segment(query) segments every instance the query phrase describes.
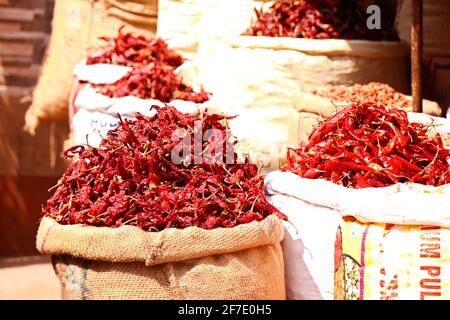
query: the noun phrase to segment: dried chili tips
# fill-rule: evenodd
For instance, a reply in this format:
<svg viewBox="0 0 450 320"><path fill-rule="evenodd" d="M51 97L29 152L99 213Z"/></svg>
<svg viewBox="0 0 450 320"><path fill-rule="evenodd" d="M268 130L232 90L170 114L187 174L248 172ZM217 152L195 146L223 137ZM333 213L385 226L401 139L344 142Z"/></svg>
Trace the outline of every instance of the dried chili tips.
<svg viewBox="0 0 450 320"><path fill-rule="evenodd" d="M340 102L353 102L358 104L362 104L366 102L371 102L376 104L396 107L402 109L412 109L412 102L404 95L388 85L383 83L376 82L372 82L367 84L357 84L348 87L340 85L324 89L314 90L312 93L316 95L332 99L332 100Z"/></svg>
<svg viewBox="0 0 450 320"><path fill-rule="evenodd" d="M441 136L437 133L430 135L428 127L422 124L409 122L405 111L394 108L387 109L383 106L378 106L372 103L352 104L342 109L330 118L316 126L310 135L307 143L303 143L298 149L288 149L287 159L288 163L281 169L293 172L304 178L322 178L350 188L383 187L398 183L411 182L434 186L438 186L450 183L450 166L448 161L450 157L450 150L445 148Z"/></svg>
<svg viewBox="0 0 450 320"><path fill-rule="evenodd" d="M222 115L205 113L182 114L172 107L168 106L164 108L155 107L158 112L151 118L136 113L137 120L125 120L120 123L118 128L110 131L97 149L89 146L76 146L66 150L65 155L77 159L66 171L55 187L55 191L42 210L42 214L56 219L60 224L86 224L96 226L118 227L124 225L133 225L149 231L158 231L168 228L183 228L194 226L209 229L220 227L233 227L240 224L261 220L272 213L282 218L286 217L267 202L264 196L263 186L264 180L260 174L257 165L249 163L248 157L241 163L229 163L230 152L218 153L219 147L228 148L236 143L233 139L226 125L228 118ZM174 161L174 154L179 154L181 146L181 150L193 152ZM236 162L237 156L232 149L231 156ZM211 129L221 134L209 135ZM204 138L199 141L194 137L199 134ZM216 161L208 161L212 156ZM196 152L199 147L200 153Z"/></svg>
<svg viewBox="0 0 450 320"><path fill-rule="evenodd" d="M164 40L157 38L147 38L142 35L133 35L132 33L124 31L124 25L119 29L117 37L100 37L107 43L103 47L95 49L95 52L87 58L87 64L99 64L97 63L112 64L133 67L157 62L175 68L183 64L184 58L173 50L168 48L167 44Z"/></svg>
<svg viewBox="0 0 450 320"><path fill-rule="evenodd" d="M366 23L367 16L354 0L301 0L296 1L288 0L279 0L274 2L271 6L267 8L255 9L256 14L256 18L252 21L251 26L242 34L253 36L286 37L318 39L355 39L378 40L399 40L392 21L386 21L389 19L383 19L383 26L379 29L368 29Z"/></svg>

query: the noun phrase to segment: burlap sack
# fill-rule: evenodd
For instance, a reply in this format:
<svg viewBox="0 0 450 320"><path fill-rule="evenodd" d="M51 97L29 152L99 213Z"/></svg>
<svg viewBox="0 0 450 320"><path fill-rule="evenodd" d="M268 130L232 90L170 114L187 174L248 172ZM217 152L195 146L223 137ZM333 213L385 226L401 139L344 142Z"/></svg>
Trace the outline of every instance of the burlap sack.
<svg viewBox="0 0 450 320"><path fill-rule="evenodd" d="M386 83L399 90L408 88L405 55L407 50L400 42L325 40L240 36L219 41L200 42L197 58L199 77L206 91L212 92L211 105L215 107L217 112L225 112L229 114L239 114L239 117L231 122L231 129L241 143L249 146L248 152L257 160L270 159L271 164L284 161L286 147L296 144L298 140L290 138L295 137L297 130L298 115L292 103L292 95L300 90L307 91L335 84L349 85L374 81Z"/></svg>
<svg viewBox="0 0 450 320"><path fill-rule="evenodd" d="M127 25L127 30L148 36L152 35L156 32L157 12L157 0L56 0L52 25L52 34L49 47L47 51L44 65L36 87L33 93L33 102L25 115L25 129L33 133L41 121L66 120L68 113L68 100L73 82L72 70L77 63L88 55L88 50L104 43L97 38L103 36L115 36L122 25Z"/></svg>
<svg viewBox="0 0 450 320"><path fill-rule="evenodd" d="M340 106L345 106L349 104L348 102L338 101L333 101L328 98L320 96L307 92L297 91L292 97L292 101L293 105L297 111L302 112L311 112L326 118L330 117L336 110ZM430 115L435 116L442 116L442 110L439 105L435 102L429 100L423 99L423 112ZM411 108L403 109L408 112L412 111L412 106ZM406 96L407 100L412 100L412 96Z"/></svg>
<svg viewBox="0 0 450 320"><path fill-rule="evenodd" d="M230 36L239 36L250 24L251 19L254 15L254 7L260 7L264 0L229 0L225 1L221 0L159 0L158 9L158 23L157 32L158 36L166 40L170 47L175 49L188 59L194 59L196 55L201 41L210 41L213 39L221 39Z"/></svg>
<svg viewBox="0 0 450 320"><path fill-rule="evenodd" d="M285 299L284 263L280 243L283 237L283 226L280 220L272 215L262 221L240 225L234 228L223 228L208 230L192 227L184 229L167 229L160 232L146 232L136 227L104 228L82 225L60 225L55 220L46 217L42 219L37 236L37 248L41 253L52 255L53 259L54 269L62 285L64 299Z"/></svg>

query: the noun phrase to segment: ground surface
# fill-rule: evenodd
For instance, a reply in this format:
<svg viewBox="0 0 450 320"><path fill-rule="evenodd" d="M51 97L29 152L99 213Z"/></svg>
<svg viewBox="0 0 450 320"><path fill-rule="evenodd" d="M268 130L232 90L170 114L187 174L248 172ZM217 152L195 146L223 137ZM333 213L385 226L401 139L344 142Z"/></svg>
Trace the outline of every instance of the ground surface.
<svg viewBox="0 0 450 320"><path fill-rule="evenodd" d="M0 300L55 300L60 298L60 287L49 259L35 258L26 260L0 260Z"/></svg>

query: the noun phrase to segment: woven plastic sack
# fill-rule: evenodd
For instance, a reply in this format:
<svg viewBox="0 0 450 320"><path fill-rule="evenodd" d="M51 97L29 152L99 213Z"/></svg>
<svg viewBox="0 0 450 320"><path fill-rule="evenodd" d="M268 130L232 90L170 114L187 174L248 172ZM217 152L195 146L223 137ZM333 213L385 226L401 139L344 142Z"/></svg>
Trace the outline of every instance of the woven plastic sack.
<svg viewBox="0 0 450 320"><path fill-rule="evenodd" d="M124 119L135 119L135 113L138 112L146 116L151 116L155 114L156 110L150 108L154 105L161 107L165 107L166 103L153 99L143 99L132 96L128 96L117 98L111 98L96 92L91 84L111 84L119 80L129 72L131 68L122 66L107 64L102 64L86 65L85 61L81 61L74 69L74 74L76 79L72 91L72 96L69 100L69 119L72 137L74 144L88 144L95 147L98 147L103 137L106 137L107 132L117 127L120 120L119 115ZM173 100L167 104L175 107L179 111L185 113L192 113L206 108L207 102L200 104L188 101L178 100ZM185 63L174 71L184 80L189 78L192 68L189 68L189 63ZM184 82L191 85L192 83Z"/></svg>
<svg viewBox="0 0 450 320"><path fill-rule="evenodd" d="M417 246L420 236L419 227L426 226L441 227L447 234L441 236L444 243L449 236L450 218L450 184L439 187L426 186L418 184L398 184L382 188L350 189L322 179L306 179L289 172L276 171L268 174L265 180L265 191L269 202L282 212L287 215L291 223L285 223L286 231L282 245L285 258L286 290L288 299L303 300L318 299L331 300L342 296L335 296L335 286L342 285L342 272L336 277L341 280L335 282L335 271L339 273L336 268L335 255L336 236L342 217L353 217L365 225L355 233L346 233L343 237L348 236L346 244L354 243L354 248L361 249L362 230L372 224L386 225L391 224L402 232L402 237L392 240L389 244L395 252L394 256L385 255L387 260L378 260L375 250L379 250L380 231L375 231L379 238L366 238L366 255L372 257L371 266L389 266L409 279L409 284L403 287L404 292L398 297L413 298L420 298L419 287L413 283L418 273L416 266L421 264L419 256L420 250ZM442 259L434 262L445 266L442 271L450 267L450 248L442 245ZM450 279L442 277L442 289L450 285ZM373 294L362 297L376 299L381 297ZM373 284L378 279L366 278ZM404 246L395 244L400 238ZM343 251L348 253L347 248L343 242ZM359 255L353 254L354 259L359 259ZM415 243L408 244L409 239ZM349 289L348 294L354 293ZM407 226L420 226L414 228Z"/></svg>
<svg viewBox="0 0 450 320"><path fill-rule="evenodd" d="M430 225L410 225L375 222L363 223L351 217L346 217L341 221L337 236L335 260L334 299L341 300L426 300L432 299L443 300L450 300L450 228Z"/></svg>

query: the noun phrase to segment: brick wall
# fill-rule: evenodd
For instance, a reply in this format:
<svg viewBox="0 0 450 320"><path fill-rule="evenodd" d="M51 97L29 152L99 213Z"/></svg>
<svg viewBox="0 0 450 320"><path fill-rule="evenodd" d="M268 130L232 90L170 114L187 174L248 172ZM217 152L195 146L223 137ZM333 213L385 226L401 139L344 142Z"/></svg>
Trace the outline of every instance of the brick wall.
<svg viewBox="0 0 450 320"><path fill-rule="evenodd" d="M0 0L0 59L1 63L0 84L3 90L9 90L4 86L8 86L10 91L27 92L22 89L27 89L31 88L35 85L39 72L40 67L51 29L51 22L53 7L53 0Z"/></svg>
<svg viewBox="0 0 450 320"><path fill-rule="evenodd" d="M25 113L30 103L30 95L39 75L46 47L50 38L54 0L0 0L0 169L0 256L15 256L36 254L34 247L35 234L41 205L48 197L47 189L55 184L65 167L65 163L59 158L63 141L67 138L68 128L67 122L56 122L41 126L34 137L23 131Z"/></svg>

